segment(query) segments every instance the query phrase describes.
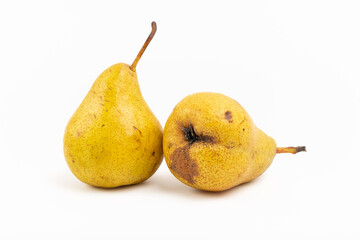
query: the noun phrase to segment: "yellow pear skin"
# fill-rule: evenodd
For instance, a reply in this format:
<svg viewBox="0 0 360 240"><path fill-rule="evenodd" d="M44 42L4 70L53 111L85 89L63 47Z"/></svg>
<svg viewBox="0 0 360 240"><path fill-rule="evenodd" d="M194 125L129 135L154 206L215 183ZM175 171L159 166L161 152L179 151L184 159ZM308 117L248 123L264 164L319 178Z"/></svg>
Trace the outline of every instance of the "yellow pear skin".
<svg viewBox="0 0 360 240"><path fill-rule="evenodd" d="M110 188L139 183L153 175L160 165L163 157L162 144L163 131L159 122L146 103L140 91L135 67L143 52L144 46L132 66L123 63L115 64L104 71L96 80L83 101L71 118L66 127L64 138L64 153L66 161L73 174L83 182L96 187ZM153 22L153 31L145 45L145 49L155 32Z"/></svg>
<svg viewBox="0 0 360 240"><path fill-rule="evenodd" d="M295 153L299 151L304 151L306 147L277 148L275 141L255 126L251 118L242 106L231 98L221 94L204 92L190 95L186 97L178 103L169 117L164 128L163 147L164 154L167 165L173 175L182 182L194 188L207 191L223 191L243 183L251 181L261 175L271 164L276 153L285 152Z"/></svg>

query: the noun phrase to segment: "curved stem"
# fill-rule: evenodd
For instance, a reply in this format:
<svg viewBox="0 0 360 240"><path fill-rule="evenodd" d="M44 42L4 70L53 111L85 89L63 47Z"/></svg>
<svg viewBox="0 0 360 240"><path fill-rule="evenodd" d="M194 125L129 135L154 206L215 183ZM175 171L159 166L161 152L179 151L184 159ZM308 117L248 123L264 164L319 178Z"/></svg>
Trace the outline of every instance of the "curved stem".
<svg viewBox="0 0 360 240"><path fill-rule="evenodd" d="M279 147L276 149L276 153L290 153L295 154L299 152L303 152L302 151L306 152L306 147L304 146L300 146L296 147Z"/></svg>
<svg viewBox="0 0 360 240"><path fill-rule="evenodd" d="M143 54L145 50L151 41L155 34L157 29L157 26L155 21L153 21L151 25L152 26L152 30L150 34L146 40L144 44L140 50L137 56L130 67L130 68L132 71L136 71L136 67L138 62Z"/></svg>

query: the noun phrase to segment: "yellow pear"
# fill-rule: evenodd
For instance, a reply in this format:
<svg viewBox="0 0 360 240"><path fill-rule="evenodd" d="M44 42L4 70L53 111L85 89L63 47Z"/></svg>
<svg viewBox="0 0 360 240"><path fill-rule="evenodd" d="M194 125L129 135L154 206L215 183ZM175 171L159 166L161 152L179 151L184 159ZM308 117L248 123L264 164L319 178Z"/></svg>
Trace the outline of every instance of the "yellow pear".
<svg viewBox="0 0 360 240"><path fill-rule="evenodd" d="M173 175L182 182L194 188L209 191L222 191L252 180L261 175L270 165L276 153L288 152L293 153L305 151L305 147L299 147L277 148L275 141L255 126L251 118L242 106L230 97L217 93L204 93L191 94L178 103L169 117L164 128L163 149L166 162Z"/></svg>
<svg viewBox="0 0 360 240"><path fill-rule="evenodd" d="M146 103L140 91L136 70L136 66L144 51L156 32L156 23L153 21L151 33L131 66L123 63L115 64L104 71L96 80L87 95L69 121L66 127L64 138L64 153L66 161L73 174L84 183L99 187L109 188L139 183L149 178L159 167L163 158L162 143L163 128Z"/></svg>

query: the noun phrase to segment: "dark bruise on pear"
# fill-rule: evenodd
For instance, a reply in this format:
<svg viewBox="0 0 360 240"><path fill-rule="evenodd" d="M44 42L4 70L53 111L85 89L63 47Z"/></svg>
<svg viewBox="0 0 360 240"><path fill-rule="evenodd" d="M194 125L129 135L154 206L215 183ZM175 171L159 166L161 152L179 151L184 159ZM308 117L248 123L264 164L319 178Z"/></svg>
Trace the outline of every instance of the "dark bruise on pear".
<svg viewBox="0 0 360 240"><path fill-rule="evenodd" d="M190 145L197 141L210 142L212 142L213 141L211 137L202 135L197 135L191 123L188 128L184 127L182 129L185 135L186 140L188 140Z"/></svg>

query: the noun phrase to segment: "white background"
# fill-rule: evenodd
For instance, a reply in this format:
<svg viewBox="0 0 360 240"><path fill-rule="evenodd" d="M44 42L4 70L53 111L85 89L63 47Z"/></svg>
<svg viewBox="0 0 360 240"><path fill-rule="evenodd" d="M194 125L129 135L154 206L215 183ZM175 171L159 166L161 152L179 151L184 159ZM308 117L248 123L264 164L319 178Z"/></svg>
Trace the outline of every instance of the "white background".
<svg viewBox="0 0 360 240"><path fill-rule="evenodd" d="M1 1L0 6L0 184L0 239L305 239L340 239L360 239L359 229L360 137L360 1L220 1L181 1L177 3L141 1ZM201 91L221 92L237 100L249 113L257 125L276 140L279 146L307 145L308 153L278 155L266 173L256 180L222 193L208 193L195 190L181 183L172 176L164 162L152 178L139 185L107 190L90 187L77 180L68 169L63 156L63 134L67 122L82 100L99 74L108 67L117 62L131 63L151 30L150 24L154 19L158 24L158 31L137 67L140 86L145 99L163 126L176 103L189 94Z"/></svg>

